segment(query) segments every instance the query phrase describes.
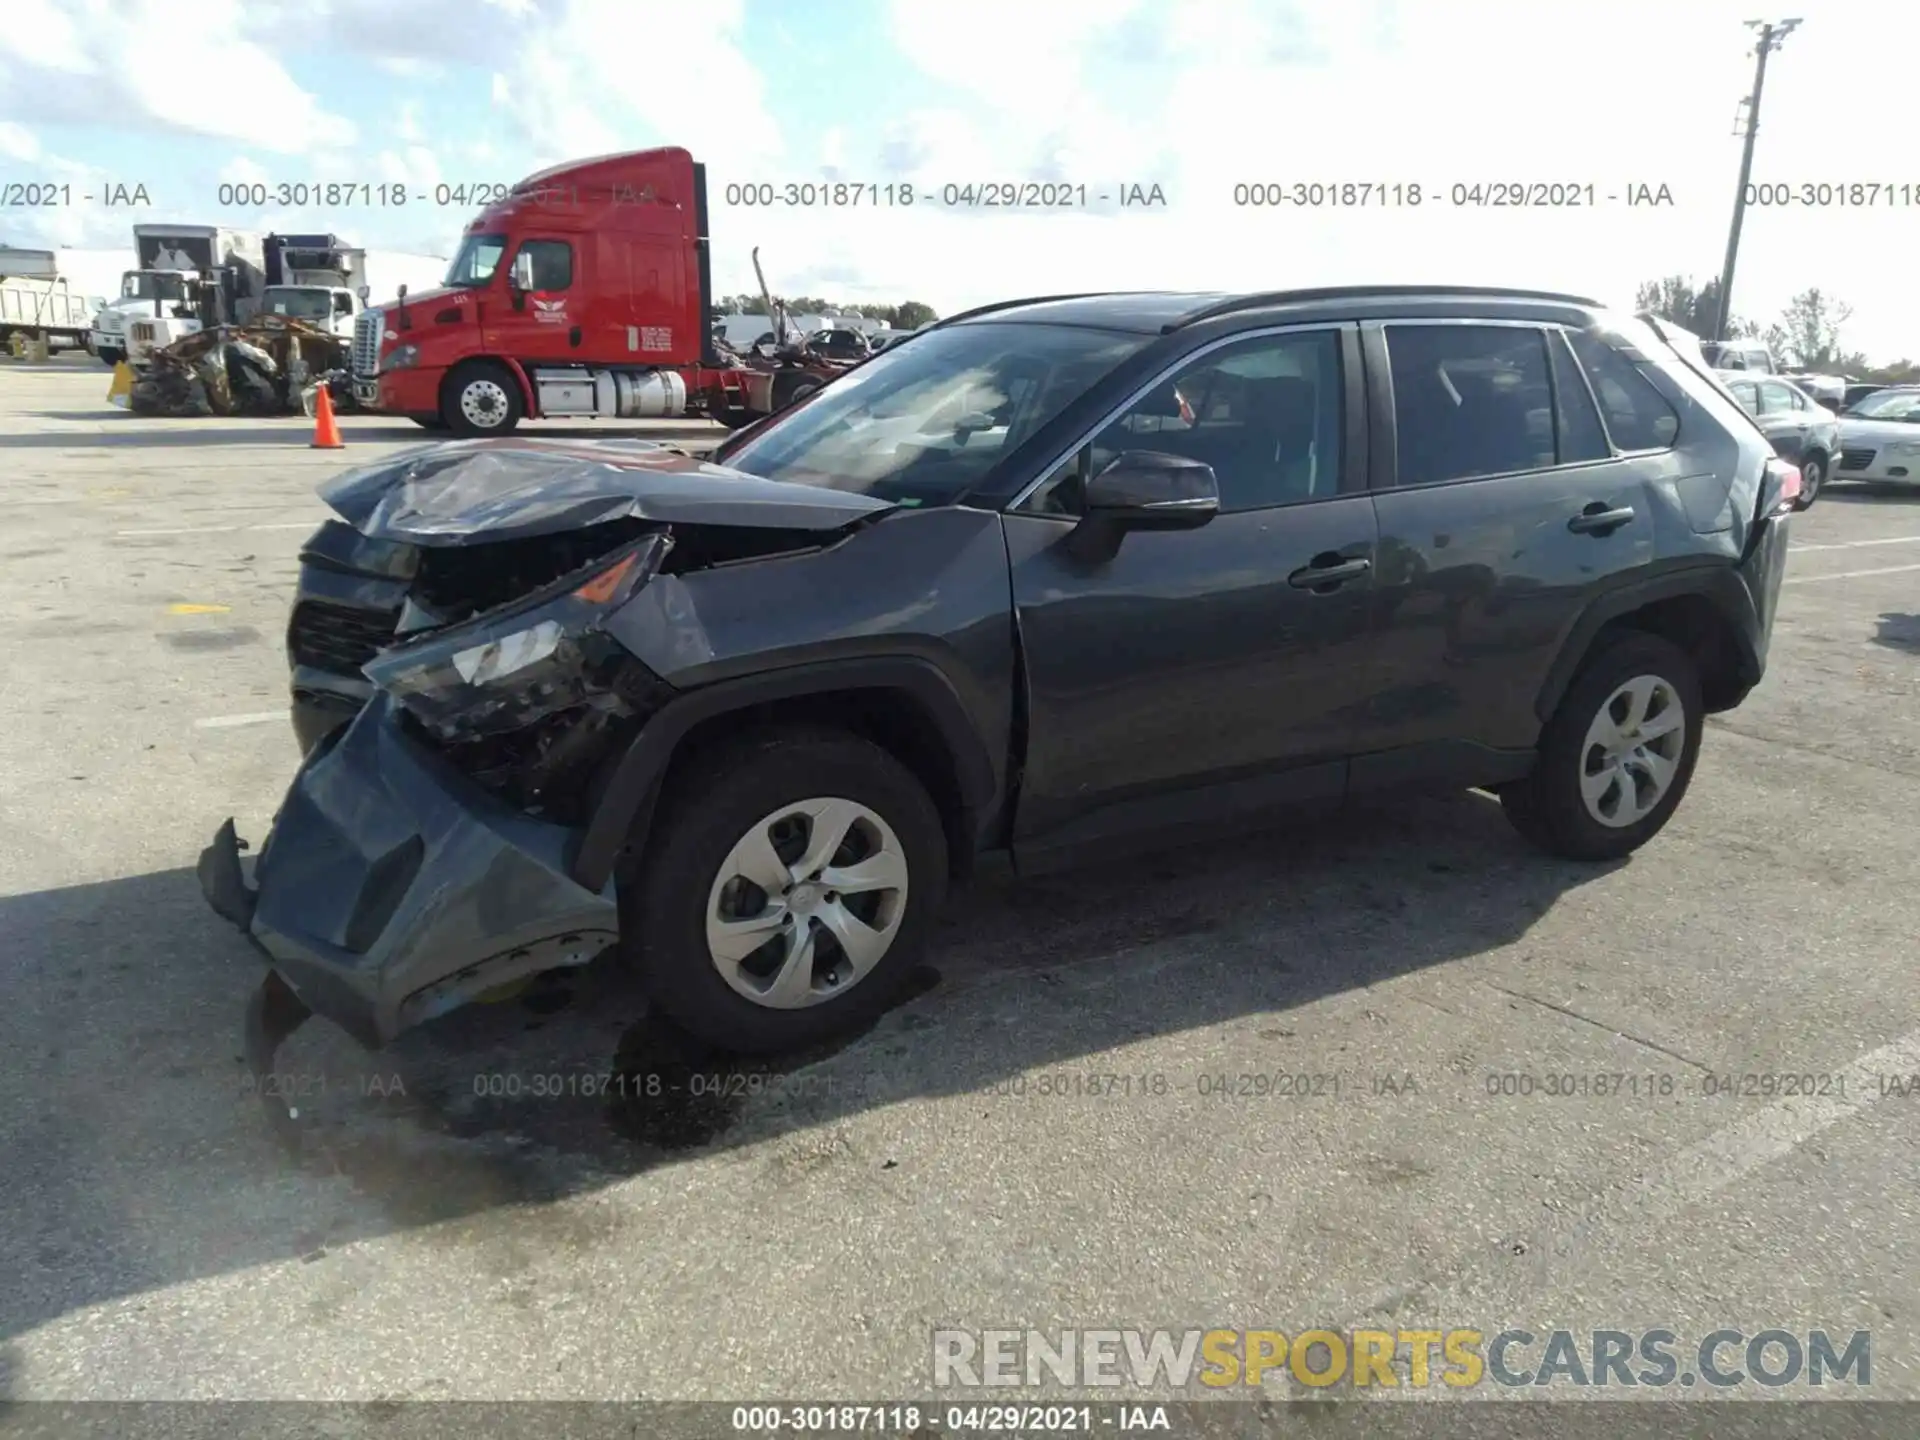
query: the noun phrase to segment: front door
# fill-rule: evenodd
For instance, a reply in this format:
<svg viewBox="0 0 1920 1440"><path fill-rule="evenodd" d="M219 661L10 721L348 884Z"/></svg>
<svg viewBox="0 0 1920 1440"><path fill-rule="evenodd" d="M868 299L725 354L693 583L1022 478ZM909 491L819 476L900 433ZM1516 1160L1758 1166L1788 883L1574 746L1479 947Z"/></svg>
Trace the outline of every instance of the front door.
<svg viewBox="0 0 1920 1440"><path fill-rule="evenodd" d="M1357 335L1348 327L1269 331L1217 344L1174 369L1093 436L1005 518L1029 705L1026 756L1014 849L1024 865L1071 847L1298 802L1338 802L1344 792L1344 753L1354 713L1367 697L1375 526L1360 449ZM1198 530L1128 533L1112 555L1089 558L1073 543L1080 482L1126 449L1171 452L1210 463L1220 485L1221 513Z"/></svg>
<svg viewBox="0 0 1920 1440"><path fill-rule="evenodd" d="M488 347L524 363L579 364L586 317L582 312L585 287L581 283L574 246L567 239L535 237L522 240L501 268L505 279L504 296L490 301L487 318ZM514 286L515 274L528 281L524 289Z"/></svg>
<svg viewBox="0 0 1920 1440"><path fill-rule="evenodd" d="M1528 323L1464 320L1368 325L1368 354L1380 393L1391 396L1395 437L1393 460L1376 467L1376 503L1380 528L1380 693L1368 729L1379 754L1355 761L1356 786L1419 776L1439 780L1495 773L1500 752L1525 752L1537 738L1536 698L1579 614L1603 591L1638 577L1653 560L1656 517L1649 487L1678 431L1678 415L1630 361L1597 338Z"/></svg>

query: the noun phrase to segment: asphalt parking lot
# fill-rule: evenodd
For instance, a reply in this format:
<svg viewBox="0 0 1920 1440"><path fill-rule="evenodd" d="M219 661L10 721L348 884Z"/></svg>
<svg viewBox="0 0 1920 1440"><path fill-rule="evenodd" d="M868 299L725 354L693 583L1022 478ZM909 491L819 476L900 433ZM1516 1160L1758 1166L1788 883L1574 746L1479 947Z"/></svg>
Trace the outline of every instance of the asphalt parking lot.
<svg viewBox="0 0 1920 1440"><path fill-rule="evenodd" d="M1692 793L1668 831L1628 864L1593 869L1538 858L1480 795L1380 804L1337 825L973 894L954 908L915 998L849 1045L725 1099L552 1080L638 1073L675 1043L605 969L451 1017L370 1058L319 1024L295 1038L296 1069L332 1077L312 1106L324 1143L297 1164L272 1141L238 1058L242 1007L259 974L251 950L203 904L191 866L223 818L258 841L295 766L280 641L298 541L325 514L312 488L341 467L426 437L410 426L346 416L344 453L308 449L308 421L141 420L105 407L106 371L82 359L0 364L0 611L8 620L0 726L0 1398L873 1398L928 1394L934 1327L1339 1327L1871 1331L1875 1398L1920 1398L1920 1092L1901 1094L1919 1068L1920 498L1829 489L1796 530L1769 678L1743 709L1711 724ZM1556 1074L1647 1076L1635 1094L1495 1095ZM1815 1099L1704 1093L1740 1075L1843 1077ZM1299 1097L1275 1076L1321 1076Z"/></svg>

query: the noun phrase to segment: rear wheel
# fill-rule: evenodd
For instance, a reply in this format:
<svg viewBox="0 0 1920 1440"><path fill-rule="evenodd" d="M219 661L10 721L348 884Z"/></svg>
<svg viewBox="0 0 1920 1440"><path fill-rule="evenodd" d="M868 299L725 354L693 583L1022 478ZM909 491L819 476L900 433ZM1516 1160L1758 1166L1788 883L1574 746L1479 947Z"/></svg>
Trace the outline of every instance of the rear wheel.
<svg viewBox="0 0 1920 1440"><path fill-rule="evenodd" d="M1814 502L1827 474L1828 461L1825 455L1816 451L1807 456L1801 464L1801 492L1795 503L1795 510L1802 511L1809 509Z"/></svg>
<svg viewBox="0 0 1920 1440"><path fill-rule="evenodd" d="M1621 633L1589 659L1545 728L1532 774L1500 791L1504 809L1521 836L1541 849L1566 858L1596 860L1620 858L1636 850L1664 827L1688 789L1698 753L1704 716L1697 667L1689 654L1661 637L1630 631Z"/></svg>
<svg viewBox="0 0 1920 1440"><path fill-rule="evenodd" d="M922 785L890 752L852 735L831 732L768 732L715 750L675 778L651 833L656 838L634 879L621 885L621 946L637 961L653 1000L686 1030L725 1051L765 1054L813 1045L861 1028L891 1005L926 943L945 892L947 849L939 813Z"/></svg>
<svg viewBox="0 0 1920 1440"><path fill-rule="evenodd" d="M517 381L505 366L488 360L459 365L448 377L443 386L440 416L454 434L466 437L486 437L510 433L524 416L524 406Z"/></svg>

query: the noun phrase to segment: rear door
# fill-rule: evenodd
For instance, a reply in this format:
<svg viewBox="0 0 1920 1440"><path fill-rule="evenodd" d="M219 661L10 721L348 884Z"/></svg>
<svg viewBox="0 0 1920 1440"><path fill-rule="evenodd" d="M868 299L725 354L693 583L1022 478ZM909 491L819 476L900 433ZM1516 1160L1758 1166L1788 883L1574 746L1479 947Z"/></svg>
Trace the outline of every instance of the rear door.
<svg viewBox="0 0 1920 1440"><path fill-rule="evenodd" d="M1028 698L1027 747L1014 850L1024 864L1044 863L1049 852L1294 804L1336 804L1344 794L1346 750L1372 680L1370 629L1376 534L1372 503L1365 491L1363 396L1357 332L1353 326L1322 325L1270 330L1216 341L1143 388L1073 450L1005 518ZM1216 471L1223 511L1198 530L1128 533L1111 557L1087 559L1074 547L1080 480L1125 450L1167 451L1208 462Z"/></svg>
<svg viewBox="0 0 1920 1440"><path fill-rule="evenodd" d="M1392 416L1392 444L1375 446L1373 480L1379 520L1382 690L1367 730L1374 757L1353 762L1355 788L1400 779L1493 774L1492 753L1524 751L1538 736L1534 700L1575 619L1598 594L1642 575L1656 554L1649 483L1678 433L1678 416L1629 360L1591 334L1530 322L1466 319L1369 323L1365 328L1370 388Z"/></svg>

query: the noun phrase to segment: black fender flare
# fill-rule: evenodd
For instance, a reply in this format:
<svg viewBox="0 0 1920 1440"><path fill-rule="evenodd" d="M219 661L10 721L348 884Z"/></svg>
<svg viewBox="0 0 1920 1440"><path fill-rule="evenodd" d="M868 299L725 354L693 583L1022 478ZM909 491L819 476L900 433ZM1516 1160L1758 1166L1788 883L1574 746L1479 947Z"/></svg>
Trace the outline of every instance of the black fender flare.
<svg viewBox="0 0 1920 1440"><path fill-rule="evenodd" d="M1535 702L1535 715L1543 725L1550 720L1601 630L1611 623L1652 603L1695 595L1709 602L1726 620L1739 648L1738 673L1747 683L1757 680L1761 664L1753 646L1751 626L1741 618L1752 619L1753 602L1735 569L1728 564L1698 565L1662 576L1633 582L1598 596L1581 612L1543 681Z"/></svg>
<svg viewBox="0 0 1920 1440"><path fill-rule="evenodd" d="M886 656L803 664L717 683L679 694L647 720L614 769L571 858L570 871L576 883L597 894L613 875L620 852L636 839L644 840L658 790L679 744L695 727L719 716L776 701L854 690L903 691L922 707L935 724L952 761L966 811L976 815L992 804L998 783L988 748L949 678L931 661L917 656Z"/></svg>

